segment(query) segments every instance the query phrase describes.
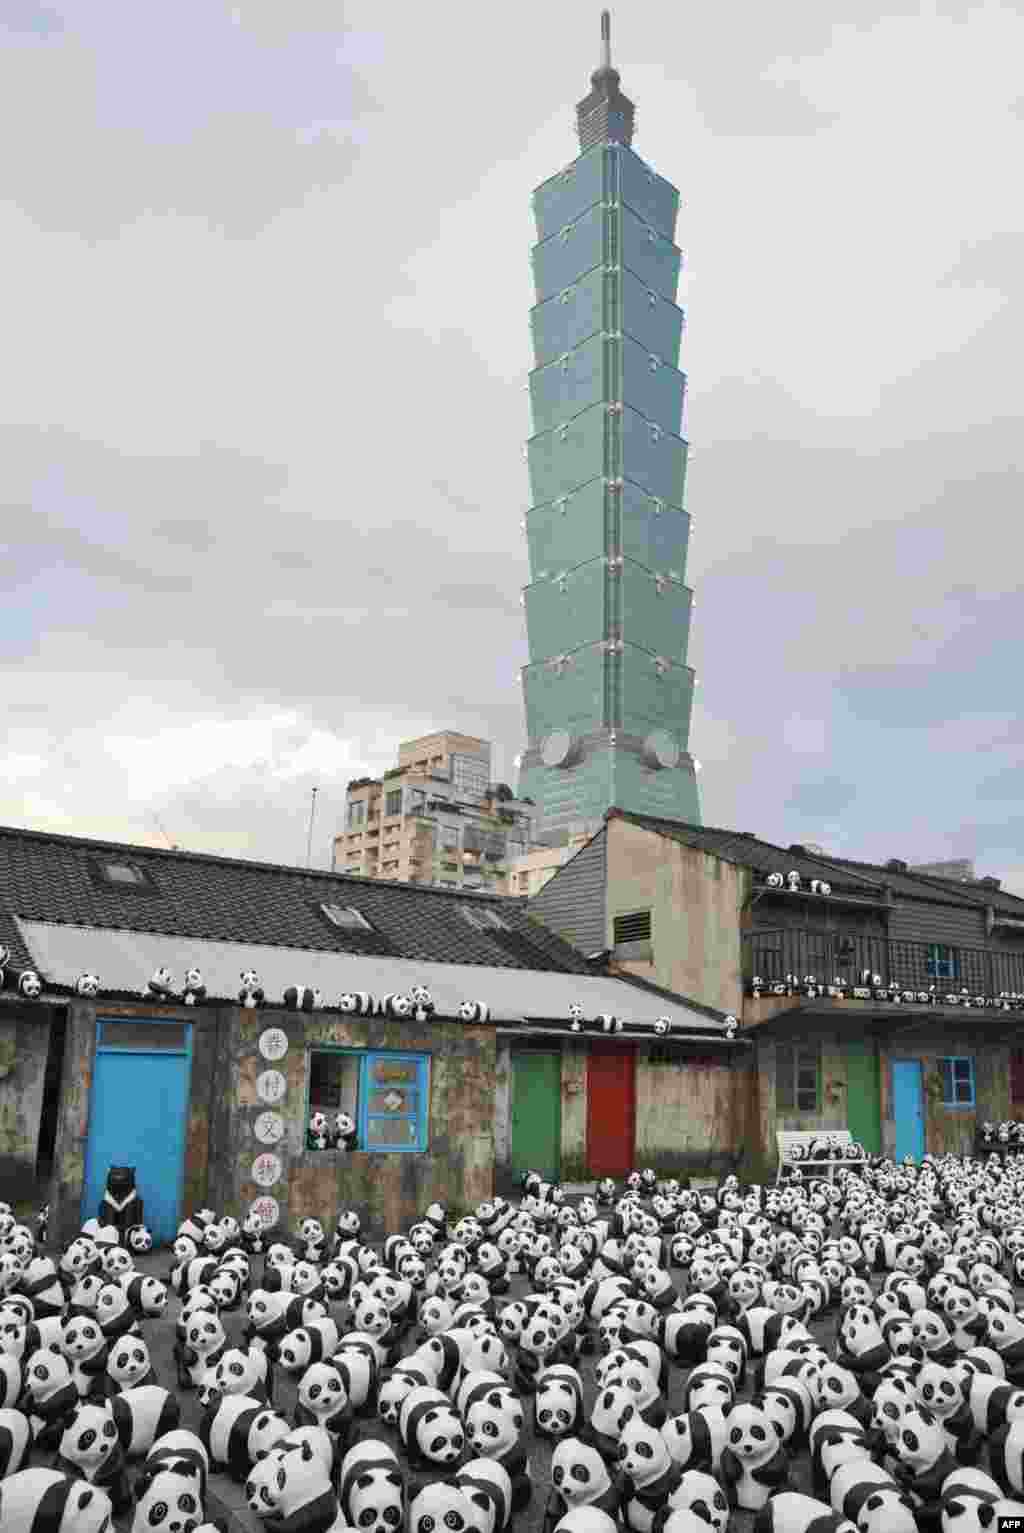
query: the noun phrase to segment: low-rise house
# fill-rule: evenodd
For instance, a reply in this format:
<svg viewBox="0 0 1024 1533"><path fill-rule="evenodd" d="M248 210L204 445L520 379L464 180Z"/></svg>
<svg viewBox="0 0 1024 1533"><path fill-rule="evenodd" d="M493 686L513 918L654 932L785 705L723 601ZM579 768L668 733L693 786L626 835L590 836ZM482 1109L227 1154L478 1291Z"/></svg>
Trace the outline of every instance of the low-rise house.
<svg viewBox="0 0 1024 1533"><path fill-rule="evenodd" d="M746 1165L752 1175L765 1175L775 1161L778 1131L849 1129L869 1151L903 1155L972 1148L982 1123L1024 1114L1024 903L990 878L957 881L913 871L899 859L880 866L832 857L800 845L782 848L748 833L685 824L611 810L603 827L528 904L534 913L581 950L605 948L610 972L644 978L740 1018L743 1032L755 1045L748 1100L735 1119L751 1124Z"/></svg>
<svg viewBox="0 0 1024 1533"><path fill-rule="evenodd" d="M465 1208L491 1194L497 1181L530 1167L562 1175L576 1080L588 1045L630 1053L639 1038L658 1038L662 1047L726 1058L744 1046L729 1038L721 1015L597 971L585 956L529 918L520 900L13 829L0 829L0 942L8 951L0 1016L0 1124L5 1197L30 1198L48 1183L53 1238L65 1239L98 1207L110 1165L134 1165L147 1220L159 1241L172 1235L182 1212L207 1204L240 1218L255 1208L269 1224L290 1228L306 1214L333 1221L339 1206L355 1207L373 1229L396 1228L437 1199ZM352 1117L355 1150L309 1148L306 1129L313 1111ZM604 1035L601 1018L617 1018L623 1031ZM579 1009L586 1030L572 1033L570 1008ZM659 1016L670 1020L664 1041L653 1027Z"/></svg>

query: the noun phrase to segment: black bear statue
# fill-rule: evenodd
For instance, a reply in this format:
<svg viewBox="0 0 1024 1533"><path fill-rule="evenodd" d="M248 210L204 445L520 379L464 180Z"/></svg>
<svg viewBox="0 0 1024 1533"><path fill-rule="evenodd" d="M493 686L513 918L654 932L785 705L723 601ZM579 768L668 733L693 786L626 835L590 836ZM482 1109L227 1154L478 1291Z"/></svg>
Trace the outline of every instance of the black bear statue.
<svg viewBox="0 0 1024 1533"><path fill-rule="evenodd" d="M98 1221L101 1226L115 1226L123 1243L127 1231L131 1226L143 1223L143 1201L137 1192L135 1167L111 1166L108 1172L105 1192L98 1211Z"/></svg>

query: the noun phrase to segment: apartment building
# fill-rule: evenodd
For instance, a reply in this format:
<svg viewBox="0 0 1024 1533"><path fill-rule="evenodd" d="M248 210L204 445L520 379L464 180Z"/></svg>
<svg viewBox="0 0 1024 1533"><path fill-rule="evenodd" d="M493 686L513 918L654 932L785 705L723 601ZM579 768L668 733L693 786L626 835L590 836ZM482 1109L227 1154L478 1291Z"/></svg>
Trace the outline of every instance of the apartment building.
<svg viewBox="0 0 1024 1533"><path fill-rule="evenodd" d="M570 833L564 846L538 846L509 861L509 894L532 899L590 838L588 832Z"/></svg>
<svg viewBox="0 0 1024 1533"><path fill-rule="evenodd" d="M519 892L510 878L510 862L528 852L532 844L532 805L515 801L506 787L492 783L492 752L490 742L451 731L444 731L399 744L397 765L378 779L357 779L347 785L345 829L334 837L333 870L407 882L504 894Z"/></svg>

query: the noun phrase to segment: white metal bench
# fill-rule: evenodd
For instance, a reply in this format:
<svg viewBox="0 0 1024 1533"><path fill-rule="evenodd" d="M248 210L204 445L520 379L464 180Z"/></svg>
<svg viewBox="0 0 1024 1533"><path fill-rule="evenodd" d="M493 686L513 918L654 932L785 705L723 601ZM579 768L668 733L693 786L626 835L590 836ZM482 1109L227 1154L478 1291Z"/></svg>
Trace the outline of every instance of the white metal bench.
<svg viewBox="0 0 1024 1533"><path fill-rule="evenodd" d="M789 1158L789 1152L792 1146L802 1144L809 1150L811 1143L826 1136L832 1138L845 1148L852 1142L852 1135L849 1130L830 1130L777 1131L778 1170L776 1180L776 1187L781 1182L786 1167L793 1169L799 1167L805 1174L809 1172L833 1180L836 1167L851 1163L842 1161L820 1161L806 1160L794 1161Z"/></svg>

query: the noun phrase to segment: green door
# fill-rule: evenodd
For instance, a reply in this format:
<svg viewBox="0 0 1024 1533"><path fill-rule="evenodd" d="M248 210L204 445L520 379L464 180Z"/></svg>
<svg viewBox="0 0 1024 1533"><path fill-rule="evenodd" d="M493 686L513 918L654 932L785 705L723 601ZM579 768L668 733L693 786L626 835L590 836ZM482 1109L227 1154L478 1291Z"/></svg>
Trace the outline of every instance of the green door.
<svg viewBox="0 0 1024 1533"><path fill-rule="evenodd" d="M561 1053L513 1052L511 1155L512 1170L518 1174L534 1168L547 1179L556 1179L560 1173L561 1120L560 1115Z"/></svg>
<svg viewBox="0 0 1024 1533"><path fill-rule="evenodd" d="M869 1154L879 1154L881 1146L879 1067L876 1043L872 1040L850 1039L846 1044L847 1088L847 1126L854 1139L861 1143Z"/></svg>

